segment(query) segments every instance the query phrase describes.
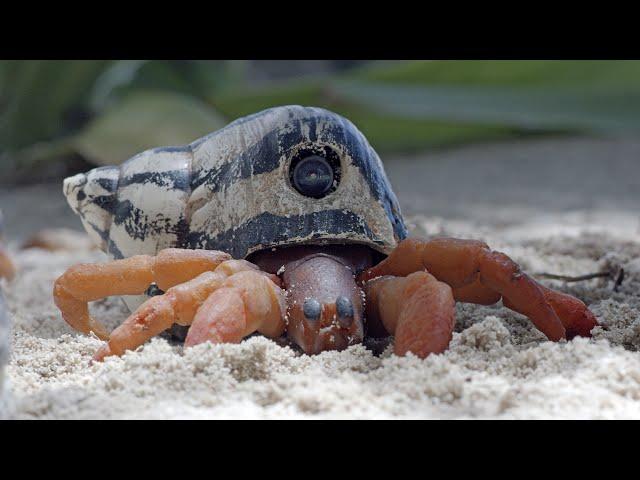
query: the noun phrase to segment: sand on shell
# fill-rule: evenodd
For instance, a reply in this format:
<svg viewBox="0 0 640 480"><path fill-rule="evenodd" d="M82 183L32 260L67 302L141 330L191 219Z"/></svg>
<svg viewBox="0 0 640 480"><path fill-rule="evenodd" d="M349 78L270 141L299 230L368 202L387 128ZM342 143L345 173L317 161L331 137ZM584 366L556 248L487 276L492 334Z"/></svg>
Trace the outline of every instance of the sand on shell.
<svg viewBox="0 0 640 480"><path fill-rule="evenodd" d="M489 307L458 304L456 330L448 352L422 360L413 356L395 357L389 349L378 358L359 344L342 352L327 352L312 357L298 354L263 337L252 337L237 345L202 345L186 350L159 337L122 357L91 365L90 358L101 343L98 339L78 334L66 325L51 300L52 281L71 264L104 260L101 252L48 253L41 250L17 251L17 240L10 244L20 271L14 282L2 285L13 322L10 363L6 371L9 382L8 399L1 416L21 419L44 418L449 418L640 418L640 244L638 225L635 165L640 143L573 140L500 147L492 146L436 155L420 181L406 173L419 165L415 158L389 165L388 170L407 214L412 233L429 236L446 235L485 239L493 248L506 252L529 272L550 272L573 275L625 267L626 277L618 292L613 292L611 280L597 279L575 284L544 280L546 284L575 295L587 302L602 324L593 331L593 338L551 343L524 317L498 305ZM119 299L111 298L92 304L92 313L112 328L129 314ZM11 208L0 192L3 208L16 227L29 230L21 218L39 225L38 220ZM593 193L599 182L588 172L600 172L602 157L607 156L611 178L601 178L599 183L614 184ZM439 185L452 178L467 203L451 201L457 192ZM61 196L49 198L47 209L65 210ZM516 153L520 158L521 179L508 168ZM508 186L488 192L487 185L497 179L508 180ZM559 172L555 156L570 166L570 171ZM34 190L15 192L28 200L34 196ZM73 225L73 217L59 217L61 222ZM535 165L526 163L527 156L536 159ZM530 183L536 177L541 189Z"/></svg>

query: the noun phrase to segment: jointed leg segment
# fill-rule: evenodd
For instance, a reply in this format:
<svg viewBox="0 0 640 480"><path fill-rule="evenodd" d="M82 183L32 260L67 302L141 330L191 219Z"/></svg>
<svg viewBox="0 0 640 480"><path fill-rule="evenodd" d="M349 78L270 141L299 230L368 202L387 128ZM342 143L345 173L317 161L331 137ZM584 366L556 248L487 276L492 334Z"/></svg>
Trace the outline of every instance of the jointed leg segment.
<svg viewBox="0 0 640 480"><path fill-rule="evenodd" d="M238 342L247 335L256 331L272 336L279 336L284 330L284 295L272 276L258 270L253 264L240 260L230 260L223 263L212 272L204 272L194 279L171 288L163 295L151 298L142 305L122 324L112 332L107 344L96 353L94 359L101 360L108 355L121 355L124 351L134 349L149 339L170 327L174 323L191 326L185 344L189 346L208 341L215 343L228 342Z"/></svg>
<svg viewBox="0 0 640 480"><path fill-rule="evenodd" d="M359 280L363 282L383 275L406 276L414 272L426 270L439 280L451 286L456 300L484 304L492 304L502 298L505 306L525 315L552 341L576 335L589 335L590 330L597 325L596 319L582 302L568 295L553 291L541 285L520 270L519 266L503 253L492 251L484 242L446 238L440 238L429 241L406 239L382 262L362 274Z"/></svg>
<svg viewBox="0 0 640 480"><path fill-rule="evenodd" d="M368 320L381 322L387 331L395 336L394 352L398 355L404 355L409 351L421 357L425 357L431 353L441 353L447 348L451 340L455 322L455 303L451 288L427 272L414 272L406 277L387 276L372 280L366 284L367 304L366 312Z"/></svg>
<svg viewBox="0 0 640 480"><path fill-rule="evenodd" d="M214 343L238 343L246 336L257 331L269 337L278 337L286 330L284 320L286 309L284 291L275 283L277 278L259 271L245 271L234 274L224 281L219 289L212 293L197 311L185 342L186 347L208 341Z"/></svg>
<svg viewBox="0 0 640 480"><path fill-rule="evenodd" d="M232 259L228 254L216 251L171 249L165 249L156 256L140 255L120 260L98 264L80 264L70 268L54 283L54 299L64 318L73 328L87 334L92 331L105 341L110 335L103 326L89 315L88 303L108 296L119 295L141 295L154 281L163 291L191 279L204 272L211 271L223 262Z"/></svg>
<svg viewBox="0 0 640 480"><path fill-rule="evenodd" d="M16 270L14 265L8 253L0 241L0 278L6 278L10 280L14 277Z"/></svg>

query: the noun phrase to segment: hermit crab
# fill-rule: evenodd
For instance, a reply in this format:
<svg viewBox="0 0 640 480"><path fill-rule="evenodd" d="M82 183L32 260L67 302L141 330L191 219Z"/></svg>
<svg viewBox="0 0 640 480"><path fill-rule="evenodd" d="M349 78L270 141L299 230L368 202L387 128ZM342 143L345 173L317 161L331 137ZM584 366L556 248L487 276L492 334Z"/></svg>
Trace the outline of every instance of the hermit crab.
<svg viewBox="0 0 640 480"><path fill-rule="evenodd" d="M425 240L409 237L397 202L380 159L361 132L350 121L325 109L285 105L245 117L186 146L158 148L140 153L119 166L102 167L65 179L64 192L73 210L79 215L88 233L113 260L105 263L75 265L55 281L54 298L65 320L74 328L107 341L93 357L98 360L134 349L149 339L178 325L188 328L184 342L187 347L204 342L238 342L255 331L275 339L285 336L308 354L343 349L366 338L395 337L394 350L399 356L411 352L420 357L446 350L453 334L456 301L488 305L502 300L505 306L527 316L551 341L588 334L598 322L582 301L538 284L507 256L479 241L444 238ZM133 313L111 333L90 316L87 303L111 295L123 295Z"/></svg>

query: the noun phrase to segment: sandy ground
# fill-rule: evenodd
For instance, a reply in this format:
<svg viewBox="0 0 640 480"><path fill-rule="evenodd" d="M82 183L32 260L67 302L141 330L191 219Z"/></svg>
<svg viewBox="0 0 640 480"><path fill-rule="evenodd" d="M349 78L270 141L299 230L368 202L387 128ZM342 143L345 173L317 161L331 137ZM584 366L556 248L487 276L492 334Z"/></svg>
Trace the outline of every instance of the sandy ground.
<svg viewBox="0 0 640 480"><path fill-rule="evenodd" d="M545 283L578 296L589 304L603 326L594 329L592 338L551 344L524 318L498 305L490 307L459 304L456 329L449 351L423 360L412 357L397 358L387 350L378 358L362 346L308 357L257 336L236 345L204 345L185 350L159 338L124 356L89 366L90 356L101 343L97 339L75 334L62 320L51 299L52 281L72 263L102 260L100 252L53 254L38 250L17 252L18 242L40 225L80 227L65 205L58 186L40 186L0 192L0 207L4 209L11 246L21 271L15 282L3 286L13 323L8 396L2 415L13 418L640 418L640 247L638 206L640 198L639 142L631 139L574 139L543 140L480 146L387 161L387 170L415 234L433 236L443 234L485 239L494 248L506 252L531 273L545 271L573 275L624 267L627 275L618 292L613 292L611 281L599 279L577 284L549 281ZM94 315L113 327L128 315L119 299L111 298L92 304Z"/></svg>

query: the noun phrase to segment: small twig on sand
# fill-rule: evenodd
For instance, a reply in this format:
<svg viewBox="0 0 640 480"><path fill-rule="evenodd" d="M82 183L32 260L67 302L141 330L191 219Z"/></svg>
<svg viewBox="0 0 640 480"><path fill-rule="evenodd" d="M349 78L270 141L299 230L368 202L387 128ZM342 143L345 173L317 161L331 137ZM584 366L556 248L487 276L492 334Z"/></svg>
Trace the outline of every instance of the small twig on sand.
<svg viewBox="0 0 640 480"><path fill-rule="evenodd" d="M611 272L601 272L589 274L578 276L570 276L560 275L543 272L536 274L536 276L549 279L562 280L568 282L574 282L590 280L590 279L604 277L611 277Z"/></svg>
<svg viewBox="0 0 640 480"><path fill-rule="evenodd" d="M617 292L624 279L625 273L623 268L620 268L620 269L614 283L613 291Z"/></svg>
<svg viewBox="0 0 640 480"><path fill-rule="evenodd" d="M582 275L580 276L569 276L542 272L535 275L538 277L557 280L561 280L567 282L575 282L584 281L596 278L609 278L614 280L614 285L613 290L617 292L624 279L624 269L620 268L617 272L608 271Z"/></svg>

